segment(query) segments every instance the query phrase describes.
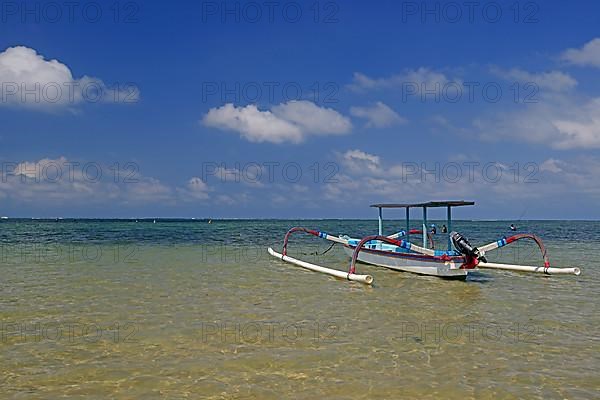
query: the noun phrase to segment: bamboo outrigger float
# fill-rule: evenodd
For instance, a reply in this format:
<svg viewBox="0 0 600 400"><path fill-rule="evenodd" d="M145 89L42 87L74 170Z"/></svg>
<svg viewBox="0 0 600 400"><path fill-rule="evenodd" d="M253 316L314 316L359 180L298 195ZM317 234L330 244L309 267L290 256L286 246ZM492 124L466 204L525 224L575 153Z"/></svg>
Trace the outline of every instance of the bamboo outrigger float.
<svg viewBox="0 0 600 400"><path fill-rule="evenodd" d="M562 274L580 275L581 271L578 267L568 268L551 267L544 244L538 236L526 233L505 237L480 247L474 247L461 234L452 231L452 207L474 205L474 202L460 201L437 201L422 203L400 204L375 204L371 206L379 210L379 225L378 234L358 239L345 236L334 236L327 233L302 227L291 228L285 235L282 253L275 252L272 248L267 249L272 256L307 269L336 277L368 284L373 282L372 275L361 275L356 273L356 261L396 270L445 278L466 279L469 272L480 268L497 269L525 272L542 273L547 275ZM288 239L295 232L304 232L344 246L344 250L351 258L349 270L346 272L321 266L296 259L287 255ZM515 265L487 262L486 253L515 242L522 239L531 239L539 246L543 260L543 266ZM447 250L436 250L427 226L427 209L445 207L447 211L447 219L448 243ZM406 229L389 236L383 236L383 225L382 212L383 208L404 208L406 212ZM422 229L410 229L410 208L423 208ZM422 236L422 246L415 245L408 239L415 234Z"/></svg>

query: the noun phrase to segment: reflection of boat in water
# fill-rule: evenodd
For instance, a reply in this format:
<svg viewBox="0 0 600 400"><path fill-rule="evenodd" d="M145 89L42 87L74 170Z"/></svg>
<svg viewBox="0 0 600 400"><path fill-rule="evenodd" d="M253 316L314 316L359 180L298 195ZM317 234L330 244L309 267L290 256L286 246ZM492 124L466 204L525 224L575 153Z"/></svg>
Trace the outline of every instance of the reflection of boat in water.
<svg viewBox="0 0 600 400"><path fill-rule="evenodd" d="M273 256L308 269L338 277L370 284L373 280L372 275L356 275L356 261L388 268L399 271L412 272L417 274L451 278L466 279L469 272L479 268L500 269L527 272L536 272L548 274L580 274L580 268L551 268L542 240L535 235L525 233L503 238L480 247L472 246L466 238L459 233L451 231L452 221L452 207L474 205L474 202L458 201L440 201L434 202L403 204L376 204L371 206L379 209L379 230L377 235L372 235L359 239L344 235L334 236L320 231L299 227L292 228L285 235L283 249L281 255L269 247L269 253ZM290 235L299 231L304 232L342 245L345 251L351 258L350 269L345 272L312 264L287 256L287 246ZM539 246L544 262L544 266L532 266L494 263L488 262L485 253L515 242L522 239L531 239ZM436 250L432 236L427 229L427 209L445 207L447 212L447 250ZM389 236L383 236L383 225L382 212L384 208L404 208L406 212L406 229ZM422 229L410 229L410 208L423 208ZM410 242L410 234L422 236L422 247Z"/></svg>

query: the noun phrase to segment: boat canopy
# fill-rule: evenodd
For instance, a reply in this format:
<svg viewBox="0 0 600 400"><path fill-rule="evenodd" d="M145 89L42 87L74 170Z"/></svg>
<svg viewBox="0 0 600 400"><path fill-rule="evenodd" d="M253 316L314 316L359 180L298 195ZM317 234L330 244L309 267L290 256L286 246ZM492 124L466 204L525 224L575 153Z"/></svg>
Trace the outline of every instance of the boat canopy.
<svg viewBox="0 0 600 400"><path fill-rule="evenodd" d="M373 204L369 207L378 208L379 214L378 223L379 227L378 231L379 235L383 235L383 225L382 208L404 208L406 211L406 240L409 241L410 223L410 217L409 208L422 208L423 212L422 219L422 229L423 247L427 249L427 233L428 229L427 216L427 208L446 207L447 209L448 251L452 250L452 242L450 236L452 225L452 219L451 208L454 207L474 205L476 202L460 200L462 201L434 201L419 203L377 204Z"/></svg>
<svg viewBox="0 0 600 400"><path fill-rule="evenodd" d="M432 202L418 203L388 204L374 204L369 207L378 208L402 208L425 207L429 208L436 207L450 207L467 206L474 205L476 202L468 201L430 201Z"/></svg>

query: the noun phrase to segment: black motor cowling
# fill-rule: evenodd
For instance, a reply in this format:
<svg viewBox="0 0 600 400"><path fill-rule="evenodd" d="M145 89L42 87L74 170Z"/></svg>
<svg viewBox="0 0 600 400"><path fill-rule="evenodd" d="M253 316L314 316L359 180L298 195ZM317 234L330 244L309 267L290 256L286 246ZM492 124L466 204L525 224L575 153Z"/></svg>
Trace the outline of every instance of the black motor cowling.
<svg viewBox="0 0 600 400"><path fill-rule="evenodd" d="M450 233L450 237L454 246L458 252L468 257L475 258L479 259L484 262L488 262L487 261L484 256L481 255L479 250L477 247L473 247L466 238L459 233L454 231Z"/></svg>

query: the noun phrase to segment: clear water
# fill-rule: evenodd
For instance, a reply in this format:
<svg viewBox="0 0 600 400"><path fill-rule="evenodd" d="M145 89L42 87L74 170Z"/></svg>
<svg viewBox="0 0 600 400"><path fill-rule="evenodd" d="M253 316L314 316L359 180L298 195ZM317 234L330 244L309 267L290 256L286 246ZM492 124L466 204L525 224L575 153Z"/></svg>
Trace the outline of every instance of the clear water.
<svg viewBox="0 0 600 400"><path fill-rule="evenodd" d="M198 221L157 220L129 221L73 220L49 221L5 220L0 222L0 354L0 386L3 398L55 398L65 394L97 398L258 398L262 399L313 398L480 398L598 398L600 391L600 319L598 296L600 292L600 222L520 221L520 231L534 231L545 239L553 266L582 266L582 276L549 277L497 271L475 272L466 282L444 281L359 264L358 271L375 276L373 287L339 280L303 270L270 257L265 247L280 249L283 236L290 226L299 225L357 237L376 232L378 222L359 220L288 221L274 220ZM325 255L314 255L328 248L328 243L299 235L291 239L290 254L308 261L345 270L349 262L337 245ZM456 222L454 227L478 245L506 235L508 222ZM540 263L539 251L530 243L517 243L489 256L493 261ZM386 221L386 234L404 228L403 221ZM446 237L438 235L435 240L443 246Z"/></svg>

